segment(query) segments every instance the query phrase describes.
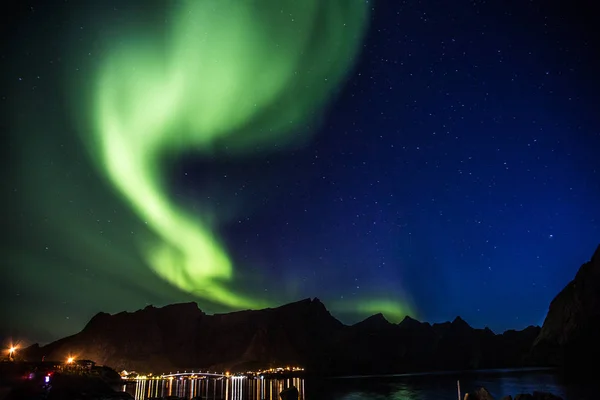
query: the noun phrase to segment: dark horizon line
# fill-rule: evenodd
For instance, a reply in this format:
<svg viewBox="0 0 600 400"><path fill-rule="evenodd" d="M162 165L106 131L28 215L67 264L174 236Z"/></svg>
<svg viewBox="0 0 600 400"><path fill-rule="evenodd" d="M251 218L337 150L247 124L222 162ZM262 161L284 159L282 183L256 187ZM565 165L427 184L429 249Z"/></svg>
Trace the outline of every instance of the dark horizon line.
<svg viewBox="0 0 600 400"><path fill-rule="evenodd" d="M110 313L102 311L95 313L85 324L80 330L74 333L45 342L32 340L33 341L25 340L28 344L22 348L26 348L37 344L40 348L60 340L74 336L82 332L92 319L100 315L116 316L122 314L132 314L149 309L161 309L189 304L194 304L200 312L208 316L214 316L225 315L244 312L257 312L269 310L274 310L296 304L318 302L323 305L325 309L330 315L333 318L345 327L352 327L360 324L374 317L380 316L387 323L394 326L398 326L408 319L431 326L455 323L458 320L462 321L472 329L479 330L489 330L495 335L501 335L507 332L514 331L519 332L531 328L541 328L540 325L530 324L521 329L512 328L506 329L499 333L486 326L482 328L475 327L469 324L465 319L458 315L452 320L448 320L440 322L434 322L422 321L407 314L403 318L400 322L396 323L389 321L382 312L373 314L361 320L351 324L344 323L337 318L318 297L309 297L287 303L271 307L267 307L259 309L243 309L227 312L209 313L201 309L197 301L193 301L181 302L166 304L162 306L156 306L152 304L146 305L145 307L130 311L125 310L114 313ZM5 341L12 335L2 335L0 337Z"/></svg>

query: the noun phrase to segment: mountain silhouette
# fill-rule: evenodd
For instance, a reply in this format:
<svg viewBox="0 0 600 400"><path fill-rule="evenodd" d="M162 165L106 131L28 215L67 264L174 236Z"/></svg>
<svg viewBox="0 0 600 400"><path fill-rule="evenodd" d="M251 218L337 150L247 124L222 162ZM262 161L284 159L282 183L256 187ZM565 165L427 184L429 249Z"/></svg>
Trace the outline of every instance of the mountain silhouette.
<svg viewBox="0 0 600 400"><path fill-rule="evenodd" d="M531 359L536 363L561 367L568 373L580 375L584 372L591 372L588 366L595 365L600 357L600 244L596 250L590 261L582 265L573 280L553 299L539 335L535 340L531 353Z"/></svg>
<svg viewBox="0 0 600 400"><path fill-rule="evenodd" d="M93 317L81 332L41 347L34 345L22 353L29 359L64 360L70 355L91 360L114 368L158 373L190 369L203 369L235 372L282 366L302 366L312 373L326 375L396 373L448 370L574 365L581 361L598 359L598 343L596 339L600 336L600 245L591 261L583 265L572 282L553 300L542 328L532 326L520 331L510 330L497 335L488 328L475 329L458 316L451 322L431 324L406 317L398 324L391 323L380 313L353 325L345 325L332 316L319 299L307 299L274 308L209 315L200 310L195 303L174 304L160 308L149 306L133 313L123 312L113 315L100 313Z"/></svg>
<svg viewBox="0 0 600 400"><path fill-rule="evenodd" d="M344 325L330 314L322 302L317 299L306 299L276 308L209 315L200 310L195 303L175 304L160 308L150 306L132 313L124 312L113 315L100 313L93 317L81 332L41 347L33 346L24 352L29 359L63 360L72 355L119 369L160 372L198 368L223 371L243 371L260 368L291 365L304 367L312 372L321 374L401 372L437 369L489 368L519 366L540 328L511 333L517 340L527 343L523 351L507 351L506 347L513 347L516 340L504 340L503 335L494 335L491 331L472 328L459 317L451 323L429 325L407 317L399 324L391 324L380 313L352 326ZM498 355L511 354L510 358Z"/></svg>

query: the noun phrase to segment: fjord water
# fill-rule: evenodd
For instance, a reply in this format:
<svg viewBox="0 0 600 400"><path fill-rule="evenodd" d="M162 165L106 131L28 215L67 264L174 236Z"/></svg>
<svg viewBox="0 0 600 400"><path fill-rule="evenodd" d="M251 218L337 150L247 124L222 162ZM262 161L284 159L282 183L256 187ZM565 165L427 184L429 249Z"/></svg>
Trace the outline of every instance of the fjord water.
<svg viewBox="0 0 600 400"><path fill-rule="evenodd" d="M565 381L551 371L496 370L455 373L334 378L328 379L299 378L279 379L230 379L160 380L139 381L124 386L123 390L135 396L136 400L143 400L156 397L177 396L188 399L195 397L211 400L279 400L279 393L285 388L294 384L299 390L299 400L450 400L458 398L457 381L459 379L463 398L465 392L481 387L486 387L497 400L504 396L541 391L552 393L561 397L565 400L600 400L600 383L570 383Z"/></svg>

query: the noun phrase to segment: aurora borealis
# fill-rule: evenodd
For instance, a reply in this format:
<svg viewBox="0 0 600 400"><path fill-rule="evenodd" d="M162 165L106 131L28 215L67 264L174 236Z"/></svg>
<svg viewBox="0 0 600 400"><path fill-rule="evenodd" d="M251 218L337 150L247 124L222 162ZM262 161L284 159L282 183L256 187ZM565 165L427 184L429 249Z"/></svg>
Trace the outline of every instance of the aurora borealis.
<svg viewBox="0 0 600 400"><path fill-rule="evenodd" d="M164 187L161 166L164 158L173 158L185 151L195 150L218 157L214 149L218 144L242 152L262 143L285 143L290 136L304 134L302 125L313 119L348 70L361 42L366 18L366 6L358 2L331 1L326 3L316 1L222 2L189 0L178 2L163 46L157 46L158 39L136 38L110 55L100 71L96 114L97 136L89 146L98 158L100 167L139 215L161 239L150 243L142 250L149 266L162 278L183 290L228 306L254 308L268 305L256 299L244 298L224 288L223 281L234 279L234 269L226 252L206 220L192 215L172 204ZM308 61L311 67L308 71L301 68Z"/></svg>
<svg viewBox="0 0 600 400"><path fill-rule="evenodd" d="M589 87L595 65L579 36L548 12L512 4L510 16L484 4L469 7L338 0L274 1L88 1L76 5L50 1L22 5L5 26L14 39L3 47L7 64L2 102L7 106L4 186L8 207L3 245L7 260L2 299L6 334L44 341L76 332L98 311L115 312L182 301L197 301L204 311L215 312L274 306L307 297L319 297L336 317L350 324L378 311L394 322L407 314L432 322L461 316L469 323L498 330L540 323L549 302L593 251L600 237L600 166L592 150L600 145L594 112L599 96ZM518 29L526 19L530 32Z"/></svg>

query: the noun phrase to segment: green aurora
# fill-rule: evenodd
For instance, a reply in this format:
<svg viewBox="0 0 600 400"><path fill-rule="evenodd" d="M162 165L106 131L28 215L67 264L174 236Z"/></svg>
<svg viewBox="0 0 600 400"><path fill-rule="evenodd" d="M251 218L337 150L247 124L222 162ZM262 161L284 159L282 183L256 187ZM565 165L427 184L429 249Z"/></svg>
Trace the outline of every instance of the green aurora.
<svg viewBox="0 0 600 400"><path fill-rule="evenodd" d="M94 111L97 137L90 148L101 170L158 238L142 244L142 252L148 264L159 276L180 289L213 302L235 308L258 308L270 305L261 299L242 295L226 285L235 278L235 270L224 246L220 243L210 222L217 220L216 216L200 219L170 201L162 168L164 162L192 149L208 156L217 156L223 152L238 155L254 151L259 146L273 148L304 141L311 132L303 127L310 125L348 73L362 42L368 15L366 3L359 1L336 0L284 1L205 1L188 0L178 2L163 46L152 45L139 37L115 48L99 72L96 107ZM360 302L355 309L361 313L384 311L390 319L397 320L409 311L396 302L386 299Z"/></svg>
<svg viewBox="0 0 600 400"><path fill-rule="evenodd" d="M15 107L40 111L39 118L14 121L18 149L12 201L23 211L10 222L19 227L9 244L9 279L31 303L17 303L14 315L30 315L33 309L42 308L46 319L38 318L36 326L58 326L51 333L42 329L34 334L44 338L81 330L81 322L99 310L113 312L150 303L158 305L180 301L198 301L207 312L274 306L299 299L291 281L268 293L255 287L263 280L260 265L237 265L216 233L229 211L208 203L196 211L175 200L169 190L169 166L186 154L195 154L204 159L251 157L300 146L310 140L325 108L343 84L362 45L370 13L364 1L330 0L195 1L183 0L165 5L172 8L157 27L150 22L104 21L84 6L81 13L89 14L89 25L97 24L95 58L84 64L88 51L75 46L65 65L89 66L84 72L70 73L55 83L70 90L70 114L63 122L58 116L66 114L60 103L40 103L25 97L15 99ZM394 322L413 311L397 294L368 293L359 298L337 301L329 293L316 293L333 312L351 315L381 312ZM8 321L16 327L28 325L24 318ZM45 119L51 131L42 126Z"/></svg>
<svg viewBox="0 0 600 400"><path fill-rule="evenodd" d="M207 220L200 220L171 202L165 188L163 161L191 149L213 155L218 147L237 152L252 150L259 144L286 143L303 134L302 128L326 102L347 73L360 45L365 27L367 10L363 3L343 0L327 1L268 1L257 2L189 0L178 2L164 46L160 47L137 38L114 49L99 73L95 114L96 134L91 148L101 170L160 239L144 244L143 251L148 264L161 277L183 290L231 307L261 307L267 305L257 299L246 298L227 288L226 283L234 278L234 270L230 259ZM299 63L310 59L311 70L299 69Z"/></svg>

